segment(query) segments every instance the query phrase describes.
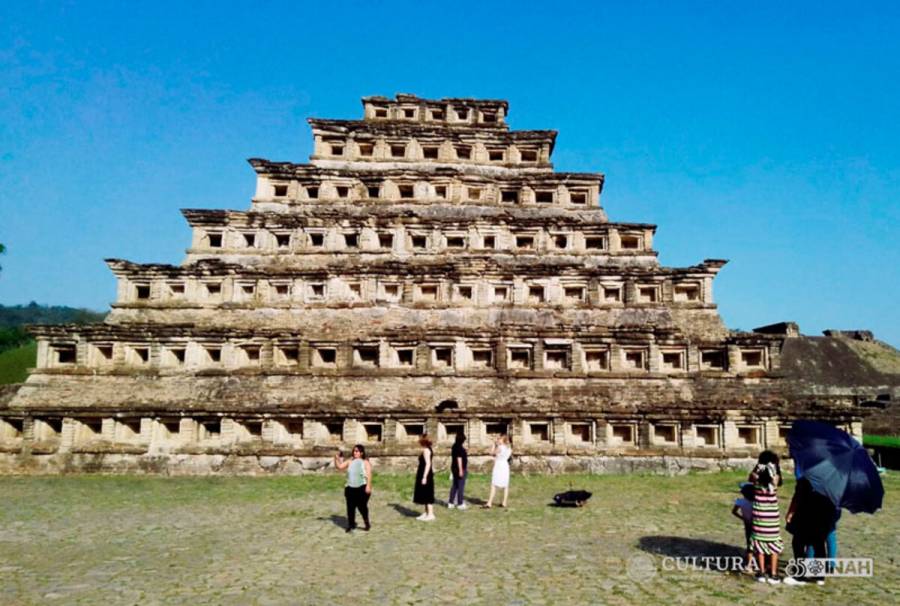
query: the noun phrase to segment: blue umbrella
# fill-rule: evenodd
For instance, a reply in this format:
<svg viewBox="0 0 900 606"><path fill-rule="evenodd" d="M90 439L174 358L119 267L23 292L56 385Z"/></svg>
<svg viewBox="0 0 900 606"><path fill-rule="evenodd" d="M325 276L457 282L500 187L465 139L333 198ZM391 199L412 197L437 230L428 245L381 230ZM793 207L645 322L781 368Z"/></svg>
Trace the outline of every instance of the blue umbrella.
<svg viewBox="0 0 900 606"><path fill-rule="evenodd" d="M845 432L825 423L810 421L795 421L787 436L787 441L799 475L808 479L815 491L828 497L835 505L856 513L860 512L873 513L882 507L884 488L876 467L870 456L858 441Z"/></svg>

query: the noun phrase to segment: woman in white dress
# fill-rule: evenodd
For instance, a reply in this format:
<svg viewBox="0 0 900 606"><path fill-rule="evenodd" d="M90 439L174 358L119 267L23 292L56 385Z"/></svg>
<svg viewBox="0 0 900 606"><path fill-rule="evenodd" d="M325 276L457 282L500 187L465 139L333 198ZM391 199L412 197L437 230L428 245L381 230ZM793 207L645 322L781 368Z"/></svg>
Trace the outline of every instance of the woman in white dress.
<svg viewBox="0 0 900 606"><path fill-rule="evenodd" d="M484 508L491 508L495 494L496 488L502 488L504 492L501 507L507 507L510 475L510 469L509 462L512 452L507 435L503 435L494 441L492 448L491 455L495 457L493 466L491 486L489 498Z"/></svg>

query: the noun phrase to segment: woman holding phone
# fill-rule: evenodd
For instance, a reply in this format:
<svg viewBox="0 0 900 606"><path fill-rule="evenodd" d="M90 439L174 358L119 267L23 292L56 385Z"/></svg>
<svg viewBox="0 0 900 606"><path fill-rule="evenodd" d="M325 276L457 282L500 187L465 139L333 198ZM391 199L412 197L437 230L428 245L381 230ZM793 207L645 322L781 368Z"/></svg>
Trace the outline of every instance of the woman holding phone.
<svg viewBox="0 0 900 606"><path fill-rule="evenodd" d="M348 526L346 532L350 532L357 528L355 516L357 508L363 519L364 525L363 530L369 531L371 527L369 517L368 503L372 490L372 469L370 461L366 457L364 445L357 444L353 449L350 461L345 461L340 451L335 455L334 462L336 468L342 471L347 469L347 479L344 492L346 501Z"/></svg>

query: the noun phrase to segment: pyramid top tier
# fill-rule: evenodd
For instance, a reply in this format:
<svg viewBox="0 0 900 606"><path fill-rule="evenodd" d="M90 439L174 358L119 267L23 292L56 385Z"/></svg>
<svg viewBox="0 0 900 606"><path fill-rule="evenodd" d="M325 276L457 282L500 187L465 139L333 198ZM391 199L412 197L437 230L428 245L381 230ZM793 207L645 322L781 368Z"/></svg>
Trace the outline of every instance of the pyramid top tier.
<svg viewBox="0 0 900 606"><path fill-rule="evenodd" d="M365 121L377 123L382 122L419 123L434 125L472 127L495 129L508 129L505 120L508 113L508 102L504 100L494 100L463 98L423 99L411 94L399 93L393 100L386 97L372 96L362 98Z"/></svg>
<svg viewBox="0 0 900 606"><path fill-rule="evenodd" d="M430 168L436 165L452 166L457 169L501 172L544 172L553 170L550 161L557 134L554 130L510 131L505 123L508 106L507 101L448 98L437 100L421 99L412 95L397 95L396 100L380 97L363 97L364 120L309 119L314 137L314 149L310 159L314 165L325 168L382 169L387 165L399 168Z"/></svg>

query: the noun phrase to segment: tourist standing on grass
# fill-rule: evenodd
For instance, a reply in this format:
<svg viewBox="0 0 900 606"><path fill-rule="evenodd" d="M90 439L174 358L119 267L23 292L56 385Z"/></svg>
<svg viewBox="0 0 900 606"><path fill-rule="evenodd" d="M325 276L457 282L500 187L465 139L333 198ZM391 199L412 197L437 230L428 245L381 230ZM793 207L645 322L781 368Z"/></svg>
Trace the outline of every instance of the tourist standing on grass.
<svg viewBox="0 0 900 606"><path fill-rule="evenodd" d="M761 453L756 466L749 476L749 481L754 484L754 493L751 541L751 545L757 559L758 569L758 581L773 584L780 584L777 567L779 555L783 550L783 543L780 533L780 515L776 488L782 484L782 480L778 457L774 452L766 450ZM769 564L767 577L767 563Z"/></svg>
<svg viewBox="0 0 900 606"><path fill-rule="evenodd" d="M510 476L510 469L509 460L512 454L512 450L510 446L508 437L504 434L494 441L490 455L495 456L492 474L491 486L489 498L485 508L491 508L497 487L503 489L503 498L500 506L505 508L508 504L508 496Z"/></svg>
<svg viewBox="0 0 900 606"><path fill-rule="evenodd" d="M464 492L467 473L467 452L464 446L466 436L461 430L456 436L454 444L451 450L451 478L452 482L448 502L448 508L466 509L466 505L464 501Z"/></svg>
<svg viewBox="0 0 900 606"><path fill-rule="evenodd" d="M369 517L368 503L372 490L372 470L370 461L366 457L364 446L357 444L353 449L350 461L345 461L340 450L336 455L334 461L335 467L339 470L347 470L347 480L344 492L346 501L348 525L346 531L350 532L357 528L355 517L356 510L358 509L363 519L365 531L369 531L371 527Z"/></svg>
<svg viewBox="0 0 900 606"><path fill-rule="evenodd" d="M434 485L433 456L432 443L426 434L421 437L419 441L422 450L419 456L413 500L415 504L424 505L426 511L416 519L423 521L433 521L435 517L433 509L434 499Z"/></svg>
<svg viewBox="0 0 900 606"><path fill-rule="evenodd" d="M792 535L792 546L795 560L802 560L808 558L824 558L832 555L828 552L827 543L828 535L834 531L837 519L835 507L829 498L814 491L808 479L799 477L795 487L795 491L786 516L787 529ZM803 577L803 580L791 577L785 578L784 583L791 585L800 584L806 580L824 584L824 575L812 577Z"/></svg>

